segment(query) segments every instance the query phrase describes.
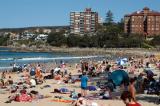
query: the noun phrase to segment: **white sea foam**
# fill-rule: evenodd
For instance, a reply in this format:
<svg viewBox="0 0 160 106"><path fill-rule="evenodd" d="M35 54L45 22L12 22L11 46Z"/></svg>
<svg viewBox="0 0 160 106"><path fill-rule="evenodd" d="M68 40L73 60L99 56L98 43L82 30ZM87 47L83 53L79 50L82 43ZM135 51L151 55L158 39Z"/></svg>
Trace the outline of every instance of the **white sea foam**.
<svg viewBox="0 0 160 106"><path fill-rule="evenodd" d="M50 57L52 58L44 57L33 57L19 58L0 58L0 61L32 61L45 60L61 60L74 59L80 59L93 58L104 57L102 56L77 56L73 57L69 56L71 57Z"/></svg>
<svg viewBox="0 0 160 106"><path fill-rule="evenodd" d="M14 58L0 58L0 60L5 60L3 61L8 60L14 60Z"/></svg>
<svg viewBox="0 0 160 106"><path fill-rule="evenodd" d="M48 58L44 57L37 57L31 58L27 58L15 59L21 61L26 61L39 60L61 60L74 59L88 58L92 58L103 57L101 56L79 56L75 57L58 57L50 58L46 57Z"/></svg>

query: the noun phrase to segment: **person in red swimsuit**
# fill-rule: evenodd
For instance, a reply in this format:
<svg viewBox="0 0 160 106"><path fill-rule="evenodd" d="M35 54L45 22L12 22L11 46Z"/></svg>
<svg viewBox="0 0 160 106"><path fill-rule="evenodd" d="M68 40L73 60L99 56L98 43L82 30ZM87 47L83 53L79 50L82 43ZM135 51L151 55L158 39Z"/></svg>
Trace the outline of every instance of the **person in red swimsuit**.
<svg viewBox="0 0 160 106"><path fill-rule="evenodd" d="M121 94L121 98L126 105L127 106L142 106L140 104L136 102L129 91L125 91Z"/></svg>

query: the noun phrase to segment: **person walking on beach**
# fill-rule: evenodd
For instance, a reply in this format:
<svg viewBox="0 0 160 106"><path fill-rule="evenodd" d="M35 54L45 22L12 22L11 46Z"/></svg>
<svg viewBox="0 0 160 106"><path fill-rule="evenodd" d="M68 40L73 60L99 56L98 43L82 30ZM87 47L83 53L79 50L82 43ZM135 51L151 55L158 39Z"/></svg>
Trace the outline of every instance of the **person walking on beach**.
<svg viewBox="0 0 160 106"><path fill-rule="evenodd" d="M129 84L128 91L130 92L133 99L136 100L136 90L134 85L135 85L136 78L135 80L135 78L131 78Z"/></svg>
<svg viewBox="0 0 160 106"><path fill-rule="evenodd" d="M81 78L81 92L82 96L86 96L87 94L87 87L88 77L86 76L86 72L83 72Z"/></svg>
<svg viewBox="0 0 160 106"><path fill-rule="evenodd" d="M127 106L142 106L140 104L136 102L129 91L125 91L121 94L121 98L126 105Z"/></svg>

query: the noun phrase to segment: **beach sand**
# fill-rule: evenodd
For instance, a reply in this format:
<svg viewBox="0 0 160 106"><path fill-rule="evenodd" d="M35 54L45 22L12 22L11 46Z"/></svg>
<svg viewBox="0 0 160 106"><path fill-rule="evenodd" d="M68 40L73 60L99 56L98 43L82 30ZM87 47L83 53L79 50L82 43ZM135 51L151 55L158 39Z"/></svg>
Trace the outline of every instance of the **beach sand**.
<svg viewBox="0 0 160 106"><path fill-rule="evenodd" d="M53 94L49 93L53 91L53 89L61 86L65 86L63 85L56 85L52 84L52 81L47 81L47 84L51 83L50 84L53 86L50 88L41 89L38 87L34 88L40 92L40 93L45 95L46 94L52 96L51 98L41 99L40 100L29 103L18 102L14 102L7 104L3 102L5 102L7 98L10 94L0 94L0 106L71 106L71 104L69 103L53 102L50 101L55 98L54 97L54 96L58 96L60 95L66 97L70 96L66 94L56 94L58 93ZM145 94L143 95L137 95L137 97L142 100L138 100L138 102L143 106L159 106L156 102L158 98L158 97L151 95L150 96ZM94 101L103 106L125 106L123 102L120 100L96 100ZM80 91L80 89L76 87L76 88L73 86L67 85L69 86L65 85L70 89L76 89L76 91Z"/></svg>
<svg viewBox="0 0 160 106"><path fill-rule="evenodd" d="M20 102L4 103L7 99L7 98L10 94L11 93L1 94L0 95L0 106L71 106L71 103L52 102L51 100L55 99L54 98L54 96L59 96L68 97L69 95L70 94L66 94L50 93L54 91L54 88L65 87L66 87L71 90L75 89L78 92L80 92L80 83L72 84L55 84L58 82L51 80L47 80L45 84L39 85L35 88L27 90L27 91L34 90L32 89L39 91L41 95L42 94L45 95L49 95L52 97L44 99L39 99L39 100L28 103ZM138 101L142 106L160 106L157 104L156 103L158 99L158 96L154 95L150 95L145 94L141 95L137 95ZM96 102L100 105L105 106L125 106L123 102L121 101L123 100L93 100ZM52 86L50 87L52 88L45 88L41 89L40 87L47 84ZM92 91L88 91L88 93L94 92Z"/></svg>
<svg viewBox="0 0 160 106"><path fill-rule="evenodd" d="M33 88L27 89L28 92L32 90L35 90L39 92L40 94L52 96L50 98L40 99L39 100L28 103L20 102L4 103L10 95L10 93L6 92L6 94L0 94L0 106L71 106L71 103L54 102L50 100L53 100L55 96L62 96L67 98L68 96L69 98L69 94L65 94L51 93L52 92L53 92L55 88L66 87L70 90L76 89L75 90L80 93L81 91L80 86L80 82L76 82L75 84L57 84L57 81L53 79L50 80L46 80L42 85L37 85L36 88ZM138 94L137 97L138 102L143 106L160 106L160 104L157 104L158 98L158 96L156 95ZM125 106L125 104L121 101L123 100L119 100L115 99L117 100L93 100L96 102L101 106ZM73 65L69 66L68 67L69 72L72 72L72 74L77 74L74 63ZM13 73L11 74L10 74L15 81L17 81L19 78L20 74L17 74ZM48 88L45 88L41 89L44 85L49 85L52 87ZM160 75L160 71L158 70L157 70L154 72L158 74L158 76ZM139 74L139 73L144 70L140 70L135 74ZM88 90L88 94L93 93L95 92L91 91L93 92L89 91ZM1 88L0 90L2 90ZM94 91L96 92L98 91Z"/></svg>

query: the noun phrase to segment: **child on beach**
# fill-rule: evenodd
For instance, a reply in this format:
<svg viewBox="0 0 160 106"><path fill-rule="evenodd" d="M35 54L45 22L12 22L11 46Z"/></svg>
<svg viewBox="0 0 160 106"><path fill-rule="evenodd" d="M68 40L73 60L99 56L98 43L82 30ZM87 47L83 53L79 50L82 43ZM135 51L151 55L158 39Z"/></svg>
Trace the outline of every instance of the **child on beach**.
<svg viewBox="0 0 160 106"><path fill-rule="evenodd" d="M81 92L83 96L86 96L87 94L87 87L88 77L86 76L86 72L83 72L81 78Z"/></svg>

